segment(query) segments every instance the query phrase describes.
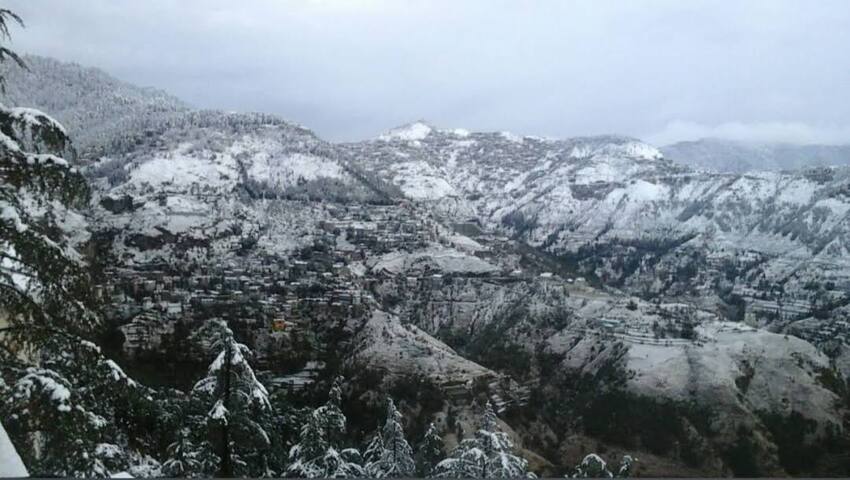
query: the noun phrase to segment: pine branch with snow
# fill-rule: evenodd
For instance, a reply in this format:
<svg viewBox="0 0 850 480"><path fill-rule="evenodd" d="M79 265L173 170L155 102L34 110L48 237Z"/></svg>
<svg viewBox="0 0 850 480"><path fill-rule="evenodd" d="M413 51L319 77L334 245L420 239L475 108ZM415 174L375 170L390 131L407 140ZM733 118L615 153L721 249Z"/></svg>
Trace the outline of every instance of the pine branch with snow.
<svg viewBox="0 0 850 480"><path fill-rule="evenodd" d="M78 250L79 245L88 238L85 219L76 211L87 203L89 192L85 179L61 157L67 153L70 144L60 125L42 113L18 108L10 108L0 105L0 307L9 312L7 333L12 334L17 345L34 344L58 330L85 336L98 324L87 264Z"/></svg>
<svg viewBox="0 0 850 480"><path fill-rule="evenodd" d="M374 434L370 439L363 453L364 465L367 473L371 476L377 476L376 472L380 466L381 458L384 448L384 444L380 426L379 425Z"/></svg>
<svg viewBox="0 0 850 480"><path fill-rule="evenodd" d="M6 352L0 353L0 377L7 386L0 402L0 412L8 420L9 434L26 447L20 451L35 475L84 474L88 476L102 476L127 469L131 454L125 432L140 431L141 422L158 409L151 390L130 379L117 364L104 356L99 348L90 342L68 335L54 335L45 342L39 352L39 367L31 367L23 360ZM147 439L143 433L134 438L138 444Z"/></svg>

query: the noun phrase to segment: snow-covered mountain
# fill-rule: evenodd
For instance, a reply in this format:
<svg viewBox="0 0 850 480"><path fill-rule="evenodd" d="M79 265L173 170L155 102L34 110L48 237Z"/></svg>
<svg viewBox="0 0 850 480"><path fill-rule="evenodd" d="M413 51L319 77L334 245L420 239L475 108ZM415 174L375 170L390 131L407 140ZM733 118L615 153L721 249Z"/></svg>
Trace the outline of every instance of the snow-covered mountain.
<svg viewBox="0 0 850 480"><path fill-rule="evenodd" d="M270 116L212 112L200 112L180 116L158 135L130 151L102 157L87 168L87 174L98 187L94 201L99 207L93 212L101 228L116 232L114 251L127 258L170 261L174 244L202 244L210 248L225 248L234 243L249 242L271 252L285 252L310 244L319 221L326 217L320 213L322 201L349 203L381 202L386 194L367 180L365 175L337 157L334 149L307 130Z"/></svg>
<svg viewBox="0 0 850 480"><path fill-rule="evenodd" d="M721 172L742 173L746 172L792 170L826 166L843 166L850 165L850 145L799 145L784 143L753 143L712 138L707 138L694 141L684 141L662 147L661 150L667 158L695 168Z"/></svg>
<svg viewBox="0 0 850 480"><path fill-rule="evenodd" d="M483 228L501 232L562 258L580 274L649 298L661 295L689 295L705 305L715 304L718 292L729 290L751 297L775 298L774 288L783 291L781 296L816 302L811 293L821 284L830 283L840 292L850 288L847 260L850 247L849 199L850 170L838 168L821 168L789 173L717 174L691 170L667 160L657 149L631 138L607 137L550 140L499 133L475 133L440 130L420 122L394 130L376 140L343 146L361 165L398 186L407 197L423 202L452 222L474 221ZM835 307L846 303L843 295L824 294Z"/></svg>
<svg viewBox="0 0 850 480"><path fill-rule="evenodd" d="M448 422L449 412L464 411L473 400L491 400L507 417L528 448L558 464L576 435L648 455L648 473L668 474L686 467L706 475L729 473L729 450L747 440L764 472L785 473L775 434L794 411L813 423L806 445L823 445L846 413L844 379L850 372L847 343L850 172L836 167L789 173L727 174L701 172L671 161L659 150L631 137L607 136L557 140L495 132L449 131L418 121L364 142L332 145L301 126L268 115L189 110L159 93L125 87L104 76L103 88L134 91L106 99L99 122L89 123L77 113L92 108L92 99L81 94L79 102L21 97L43 108L62 107L70 128L89 149L86 170L94 191L89 214L97 263L103 268L105 308L129 371L178 360L191 366L195 349L187 332L208 318L225 318L242 341L254 348L271 384L307 391L317 377L345 369L366 399L414 381L427 383L429 398L413 392L409 407ZM38 59L52 68L45 68L74 93L99 73ZM121 124L121 130L85 137L105 124ZM739 426L756 433L742 440ZM670 421L659 428L659 410ZM617 421L597 421L610 413ZM126 96L133 108L120 106Z"/></svg>

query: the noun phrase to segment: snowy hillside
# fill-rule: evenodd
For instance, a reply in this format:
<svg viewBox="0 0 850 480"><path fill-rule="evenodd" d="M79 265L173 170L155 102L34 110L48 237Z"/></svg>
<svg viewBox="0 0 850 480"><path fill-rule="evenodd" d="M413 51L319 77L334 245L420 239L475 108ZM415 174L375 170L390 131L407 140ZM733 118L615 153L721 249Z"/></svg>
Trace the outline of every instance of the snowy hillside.
<svg viewBox="0 0 850 480"><path fill-rule="evenodd" d="M357 162L398 186L405 195L428 205L448 220L458 222L475 221L480 227L501 232L566 259L581 274L650 298L657 295L692 295L706 291L728 296L728 288L745 297L782 283L786 294L812 305L817 301L803 286L828 282L850 288L847 272L850 244L850 225L847 221L849 171L845 169L812 169L796 173L716 174L694 171L665 159L657 149L630 138L608 137L549 140L496 133L459 133L418 123L393 131L377 140L342 146ZM827 293L825 302L841 302L840 298ZM690 268L696 272L685 279L682 274Z"/></svg>
<svg viewBox="0 0 850 480"><path fill-rule="evenodd" d="M159 136L131 151L101 158L87 168L87 174L98 186L94 201L96 228L115 232L116 253L141 261L163 260L178 253L188 262L201 251L206 256L217 249L232 250L247 241L272 251L283 252L309 244L318 221L324 218L320 205L313 206L303 200L330 200L348 202L369 202L377 198L373 188L354 177L362 175L336 159L332 150L308 131L271 117L207 112L186 116ZM286 201L296 208L280 207Z"/></svg>
<svg viewBox="0 0 850 480"><path fill-rule="evenodd" d="M112 144L125 142L136 133L141 134L183 112L188 111L188 107L180 100L159 90L139 87L116 79L100 70L28 54L22 58L27 66L26 70L19 67L13 62L0 63L0 72L7 80L6 93L0 96L5 105L34 107L49 113L67 127L76 147L84 157L114 149Z"/></svg>

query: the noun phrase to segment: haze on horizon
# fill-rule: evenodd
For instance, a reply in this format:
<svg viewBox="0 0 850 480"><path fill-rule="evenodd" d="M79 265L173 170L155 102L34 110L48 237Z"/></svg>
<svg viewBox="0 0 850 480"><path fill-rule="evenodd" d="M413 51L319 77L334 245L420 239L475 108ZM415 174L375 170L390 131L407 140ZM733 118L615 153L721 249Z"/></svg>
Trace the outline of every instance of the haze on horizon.
<svg viewBox="0 0 850 480"><path fill-rule="evenodd" d="M850 142L850 4L844 1L708 1L648 0L624 2L606 0L525 2L494 0L447 1L340 0L262 1L183 0L113 1L8 0L4 6L23 16L27 29L13 28L12 49L97 67L129 82L164 89L197 107L273 113L309 127L327 139L341 141L370 138L389 128L422 118L440 127L494 130L555 137L616 133L635 136L659 145L706 136L745 141L841 144Z"/></svg>

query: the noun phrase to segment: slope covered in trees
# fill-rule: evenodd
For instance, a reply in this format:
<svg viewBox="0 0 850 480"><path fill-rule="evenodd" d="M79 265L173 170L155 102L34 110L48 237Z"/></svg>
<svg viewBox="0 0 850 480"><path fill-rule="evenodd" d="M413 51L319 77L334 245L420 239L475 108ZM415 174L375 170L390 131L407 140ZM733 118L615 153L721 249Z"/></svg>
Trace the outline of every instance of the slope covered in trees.
<svg viewBox="0 0 850 480"><path fill-rule="evenodd" d="M13 62L0 62L0 74L7 79L6 92L0 97L7 105L25 105L48 112L67 127L82 157L94 157L98 154L114 150L115 146L135 139L126 137L133 131L143 136L146 131L153 132L163 124L189 109L183 102L161 91L151 88L142 88L118 80L97 69L33 55L24 55L23 59L26 69Z"/></svg>

